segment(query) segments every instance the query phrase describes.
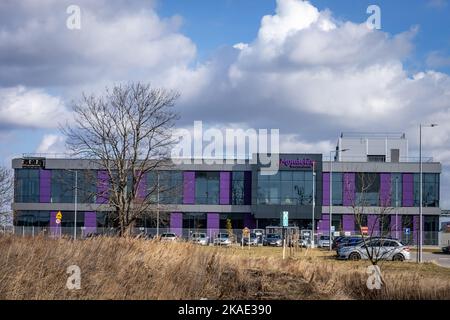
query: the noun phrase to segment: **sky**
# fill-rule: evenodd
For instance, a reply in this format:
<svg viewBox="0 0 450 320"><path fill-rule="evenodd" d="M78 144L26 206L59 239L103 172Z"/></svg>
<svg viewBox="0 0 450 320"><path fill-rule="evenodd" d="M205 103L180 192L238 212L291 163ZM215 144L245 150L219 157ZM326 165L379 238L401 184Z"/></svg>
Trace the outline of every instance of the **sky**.
<svg viewBox="0 0 450 320"><path fill-rule="evenodd" d="M25 153L64 153L64 138L58 128L71 121L70 105L83 93L100 93L108 86L129 81L145 81L157 86L178 90L181 95L177 105L180 116L179 127L190 128L197 119L209 126L220 128L280 128L282 152L329 152L334 146L340 132L405 132L409 140L410 156L418 154L418 123L439 123L438 128L424 130L424 156L430 156L443 163L441 198L443 208L450 208L450 138L450 0L329 1L273 0L100 0L94 1L82 0L0 1L0 165L10 165L10 159ZM66 27L67 6L77 4L81 10L81 30L71 30ZM368 5L377 4L381 11L381 30L371 30L366 25Z"/></svg>

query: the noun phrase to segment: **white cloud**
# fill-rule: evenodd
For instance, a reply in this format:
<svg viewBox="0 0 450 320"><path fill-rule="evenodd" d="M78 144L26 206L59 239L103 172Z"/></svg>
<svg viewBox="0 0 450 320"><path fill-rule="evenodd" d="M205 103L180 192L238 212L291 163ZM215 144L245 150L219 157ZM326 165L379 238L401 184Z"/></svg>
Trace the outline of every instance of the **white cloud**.
<svg viewBox="0 0 450 320"><path fill-rule="evenodd" d="M36 150L37 153L65 153L66 151L65 143L65 139L63 136L56 134L45 134L42 139L37 149Z"/></svg>
<svg viewBox="0 0 450 320"><path fill-rule="evenodd" d="M42 128L54 128L58 126L58 122L67 118L68 114L60 98L52 96L39 89L28 89L22 86L8 88L0 88L0 129L21 127Z"/></svg>

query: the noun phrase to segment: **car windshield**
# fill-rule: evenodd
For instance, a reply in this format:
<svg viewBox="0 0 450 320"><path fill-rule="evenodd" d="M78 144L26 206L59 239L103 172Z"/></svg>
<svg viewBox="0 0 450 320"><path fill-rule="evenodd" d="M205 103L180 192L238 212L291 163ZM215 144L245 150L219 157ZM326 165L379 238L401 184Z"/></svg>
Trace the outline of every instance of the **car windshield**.
<svg viewBox="0 0 450 320"><path fill-rule="evenodd" d="M281 237L277 234L270 234L266 236L268 237L266 238L271 239L278 239Z"/></svg>
<svg viewBox="0 0 450 320"><path fill-rule="evenodd" d="M227 234L219 234L219 238L229 238L229 235Z"/></svg>
<svg viewBox="0 0 450 320"><path fill-rule="evenodd" d="M329 236L322 236L321 235L320 240L329 240Z"/></svg>
<svg viewBox="0 0 450 320"><path fill-rule="evenodd" d="M204 234L193 234L193 238L204 238L207 236Z"/></svg>
<svg viewBox="0 0 450 320"><path fill-rule="evenodd" d="M165 234L162 234L162 237L176 237L176 235L174 234L169 233Z"/></svg>

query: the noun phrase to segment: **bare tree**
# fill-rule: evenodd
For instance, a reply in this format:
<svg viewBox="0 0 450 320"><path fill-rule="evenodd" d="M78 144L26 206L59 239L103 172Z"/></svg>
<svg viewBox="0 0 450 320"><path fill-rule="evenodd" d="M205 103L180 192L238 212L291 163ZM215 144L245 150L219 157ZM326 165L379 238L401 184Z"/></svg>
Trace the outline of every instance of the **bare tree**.
<svg viewBox="0 0 450 320"><path fill-rule="evenodd" d="M155 172L168 168L170 152L176 141L172 138L172 130L179 115L173 110L179 93L159 88L153 88L149 85L138 83L115 86L112 90L106 89L104 96L87 96L83 94L81 101L73 104L75 123L60 129L67 136L67 145L74 155L91 160L98 168L106 171L108 179L107 187L97 197L107 198L113 214L113 220L120 229L120 235L128 234L136 220L140 219L152 210L148 208L155 203L152 196L157 190L156 184L149 187L142 193L141 183L148 173Z"/></svg>
<svg viewBox="0 0 450 320"><path fill-rule="evenodd" d="M0 167L0 224L5 225L10 224L12 219L10 207L12 201L13 193L13 180L12 171L4 167Z"/></svg>
<svg viewBox="0 0 450 320"><path fill-rule="evenodd" d="M393 249L388 246L386 241L391 241L386 239L391 237L391 225L390 220L392 216L393 207L391 205L391 201L390 196L381 198L379 190L380 184L375 174L361 173L357 173L356 190L358 196L350 195L346 196L352 198L352 208L355 220L355 224L357 229L361 235L363 241L366 254L372 265L377 265L380 261L385 259L391 254ZM347 185L346 190L352 190ZM374 218L369 220L369 215Z"/></svg>

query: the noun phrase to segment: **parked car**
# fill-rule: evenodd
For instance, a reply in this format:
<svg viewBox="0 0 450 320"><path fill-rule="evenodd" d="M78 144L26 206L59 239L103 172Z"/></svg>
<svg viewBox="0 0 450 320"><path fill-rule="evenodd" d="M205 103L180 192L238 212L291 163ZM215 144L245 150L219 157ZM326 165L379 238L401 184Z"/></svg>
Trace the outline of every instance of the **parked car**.
<svg viewBox="0 0 450 320"><path fill-rule="evenodd" d="M219 233L215 238L213 242L215 246L216 245L228 246L232 244L232 242L228 233Z"/></svg>
<svg viewBox="0 0 450 320"><path fill-rule="evenodd" d="M321 248L328 248L330 245L330 237L325 235L321 235L319 238L318 243L318 247Z"/></svg>
<svg viewBox="0 0 450 320"><path fill-rule="evenodd" d="M208 245L209 241L207 240L209 240L206 234L207 233L202 233L196 232L191 235L191 241L196 244L204 245L204 246Z"/></svg>
<svg viewBox="0 0 450 320"><path fill-rule="evenodd" d="M307 247L309 243L308 239L299 239L299 246L305 248Z"/></svg>
<svg viewBox="0 0 450 320"><path fill-rule="evenodd" d="M252 245L257 246L259 243L259 239L256 233L250 233L249 236L243 236L243 244L246 245Z"/></svg>
<svg viewBox="0 0 450 320"><path fill-rule="evenodd" d="M361 241L355 245L351 246L341 246L338 250L338 259L355 260L365 259L366 260L370 258L367 251L378 260L388 260L399 261L410 260L410 248L404 245L400 241L388 238L372 238L365 241Z"/></svg>
<svg viewBox="0 0 450 320"><path fill-rule="evenodd" d="M353 236L339 236L334 239L332 243L332 249L337 249L340 244L349 243L354 243L362 240L362 237L357 235Z"/></svg>
<svg viewBox="0 0 450 320"><path fill-rule="evenodd" d="M442 248L442 252L448 254L450 254L450 245L448 246L446 246Z"/></svg>
<svg viewBox="0 0 450 320"><path fill-rule="evenodd" d="M278 234L267 234L263 241L263 245L266 246L282 246L282 240L280 235Z"/></svg>
<svg viewBox="0 0 450 320"><path fill-rule="evenodd" d="M364 240L360 237L344 237L346 238L342 240L337 244L336 249L335 247L337 254L341 247L345 247L354 246L363 241Z"/></svg>
<svg viewBox="0 0 450 320"><path fill-rule="evenodd" d="M177 241L178 237L175 233L164 233L160 235L160 240L164 242L173 242Z"/></svg>

